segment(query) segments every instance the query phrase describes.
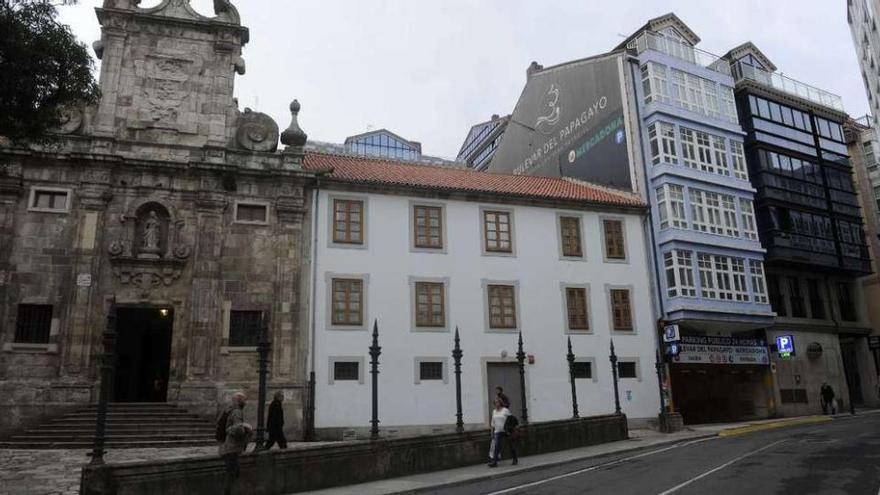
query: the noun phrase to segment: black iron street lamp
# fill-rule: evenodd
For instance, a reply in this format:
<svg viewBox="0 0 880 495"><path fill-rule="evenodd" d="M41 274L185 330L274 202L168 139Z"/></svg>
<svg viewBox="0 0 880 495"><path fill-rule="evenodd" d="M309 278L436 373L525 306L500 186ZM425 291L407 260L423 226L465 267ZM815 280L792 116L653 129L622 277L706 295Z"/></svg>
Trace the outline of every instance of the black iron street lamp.
<svg viewBox="0 0 880 495"><path fill-rule="evenodd" d="M106 416L109 398L109 390L115 364L116 332L117 311L115 297L110 301L110 307L102 337L104 350L101 363L101 378L96 419L96 430L91 457L90 465L99 465L103 464L106 424Z"/></svg>
<svg viewBox="0 0 880 495"><path fill-rule="evenodd" d="M522 335L520 331L518 342L518 349L516 356L518 362L520 381L521 402L522 408L521 423L524 425L528 424L528 412L526 398L524 371L524 364L526 356L523 347Z"/></svg>
<svg viewBox="0 0 880 495"><path fill-rule="evenodd" d="M573 353L571 341L570 337L568 337L568 350L566 358L568 362L569 368L570 381L572 400L573 418L579 418L575 377L575 356Z"/></svg>
<svg viewBox="0 0 880 495"><path fill-rule="evenodd" d="M655 365L658 381L659 394L660 398L660 414L663 415L666 413L666 406L664 388L663 383L663 374L664 364L661 358L660 350L656 351L655 361L656 359Z"/></svg>
<svg viewBox="0 0 880 495"><path fill-rule="evenodd" d="M459 330L456 326L454 341L454 348L452 352L454 363L455 384L456 396L456 431L461 434L464 431L462 410L461 391L461 360L463 353L460 347Z"/></svg>
<svg viewBox="0 0 880 495"><path fill-rule="evenodd" d="M267 379L269 356L271 345L268 334L268 317L265 311L261 317L259 340L257 347L258 353L259 377L257 412L257 428L255 440L255 450L263 450L265 447L265 419L264 415L267 392Z"/></svg>
<svg viewBox="0 0 880 495"><path fill-rule="evenodd" d="M381 353L381 348L378 343L378 327L377 320L374 320L374 327L372 337L372 344L369 348L369 352L371 359L372 391L372 412L370 436L371 440L376 440L379 438L378 399L378 376L379 372L378 367L379 363L378 359Z"/></svg>
<svg viewBox="0 0 880 495"><path fill-rule="evenodd" d="M614 349L613 340L611 340L610 347L610 354L609 358L612 366L613 383L615 403L615 414L621 414L621 410L619 397L618 380L618 369L617 364L618 360Z"/></svg>

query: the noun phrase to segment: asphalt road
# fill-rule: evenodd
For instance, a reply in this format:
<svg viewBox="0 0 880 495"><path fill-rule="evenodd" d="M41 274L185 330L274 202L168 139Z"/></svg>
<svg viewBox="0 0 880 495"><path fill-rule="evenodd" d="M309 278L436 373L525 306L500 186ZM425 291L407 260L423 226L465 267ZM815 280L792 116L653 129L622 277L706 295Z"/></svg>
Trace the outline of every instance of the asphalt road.
<svg viewBox="0 0 880 495"><path fill-rule="evenodd" d="M880 413L836 419L832 422L753 433L735 437L702 439L633 453L588 460L556 467L515 474L498 479L472 483L430 492L443 495L510 494L528 495L585 494L722 495L811 494L880 495ZM521 459L521 464L528 464L528 457Z"/></svg>

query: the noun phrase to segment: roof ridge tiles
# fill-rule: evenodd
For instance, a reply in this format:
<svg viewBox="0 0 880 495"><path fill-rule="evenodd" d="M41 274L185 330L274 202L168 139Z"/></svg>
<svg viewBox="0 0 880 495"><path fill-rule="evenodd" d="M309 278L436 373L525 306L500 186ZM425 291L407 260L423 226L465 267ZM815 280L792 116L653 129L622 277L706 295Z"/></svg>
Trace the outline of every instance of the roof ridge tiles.
<svg viewBox="0 0 880 495"><path fill-rule="evenodd" d="M643 207L644 201L635 194L581 181L575 181L559 178L481 172L470 169L426 164L420 164L377 157L354 156L332 153L308 151L305 156L304 168L315 171L333 168L329 177L340 181L365 184L383 184L407 187L468 192L481 192L551 200L574 201L612 206Z"/></svg>

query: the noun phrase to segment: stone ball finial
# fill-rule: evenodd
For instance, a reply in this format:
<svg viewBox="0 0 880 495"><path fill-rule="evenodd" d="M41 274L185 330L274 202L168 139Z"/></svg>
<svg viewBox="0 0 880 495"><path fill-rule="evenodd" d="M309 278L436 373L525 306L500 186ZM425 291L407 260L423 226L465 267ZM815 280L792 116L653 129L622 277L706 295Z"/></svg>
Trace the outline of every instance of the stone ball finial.
<svg viewBox="0 0 880 495"><path fill-rule="evenodd" d="M287 146L300 147L304 146L307 140L307 135L300 127L298 123L298 114L301 107L298 100L294 99L289 106L291 114L291 122L287 129L280 134L281 143Z"/></svg>

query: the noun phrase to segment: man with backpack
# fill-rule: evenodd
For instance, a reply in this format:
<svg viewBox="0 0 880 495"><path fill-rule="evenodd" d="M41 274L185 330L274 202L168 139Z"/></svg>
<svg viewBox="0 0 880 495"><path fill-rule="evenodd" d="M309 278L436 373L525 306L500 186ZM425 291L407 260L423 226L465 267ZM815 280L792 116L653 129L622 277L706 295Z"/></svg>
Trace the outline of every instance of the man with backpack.
<svg viewBox="0 0 880 495"><path fill-rule="evenodd" d="M253 430L250 424L244 422L243 410L246 403L246 395L241 392L235 392L231 398L231 405L218 417L215 436L219 444L219 455L224 459L226 470L224 494L231 495L232 487L240 472L239 459L240 454L244 452L249 442Z"/></svg>

